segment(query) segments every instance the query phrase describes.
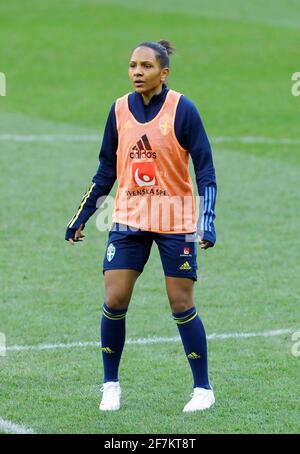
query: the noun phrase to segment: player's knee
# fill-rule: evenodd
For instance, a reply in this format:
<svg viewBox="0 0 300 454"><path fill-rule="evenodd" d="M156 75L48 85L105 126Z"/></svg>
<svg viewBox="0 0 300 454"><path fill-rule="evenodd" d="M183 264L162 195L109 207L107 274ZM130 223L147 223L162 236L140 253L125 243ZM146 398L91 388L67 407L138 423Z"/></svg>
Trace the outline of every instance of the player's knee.
<svg viewBox="0 0 300 454"><path fill-rule="evenodd" d="M129 302L128 297L124 296L126 295L120 295L116 294L114 295L110 295L105 297L105 303L107 307L114 310L118 310L127 309Z"/></svg>
<svg viewBox="0 0 300 454"><path fill-rule="evenodd" d="M181 313L186 311L193 307L193 301L189 301L191 300L187 298L188 299L182 298L184 299L173 298L175 299L170 299L170 303L171 309L173 313Z"/></svg>
<svg viewBox="0 0 300 454"><path fill-rule="evenodd" d="M169 290L168 295L170 306L173 313L177 313L184 312L190 309L194 305L193 298L193 293L194 292L190 291L181 290L177 288L175 289Z"/></svg>

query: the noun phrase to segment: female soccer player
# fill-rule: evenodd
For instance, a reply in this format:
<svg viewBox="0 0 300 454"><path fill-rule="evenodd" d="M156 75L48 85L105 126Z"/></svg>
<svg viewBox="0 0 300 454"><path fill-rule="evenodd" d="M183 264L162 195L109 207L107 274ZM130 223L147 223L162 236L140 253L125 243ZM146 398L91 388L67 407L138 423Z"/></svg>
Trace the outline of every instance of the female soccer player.
<svg viewBox="0 0 300 454"><path fill-rule="evenodd" d="M184 407L184 412L208 409L215 403L214 393L208 379L207 348L205 329L195 307L193 295L194 283L197 279L197 238L202 249L210 248L215 244L214 212L216 193L216 182L211 150L199 113L193 103L180 93L167 88L166 81L169 74L169 55L173 50L169 42L164 40L157 42L143 42L133 50L129 64L129 76L135 91L118 99L112 106L106 125L99 157L100 164L91 186L83 198L78 210L69 223L65 238L72 244L84 240L82 230L90 216L95 212L104 196L108 195L116 179L118 184L112 227L110 231L103 267L105 286L105 299L101 324L101 346L104 369L104 382L100 410L119 410L121 401L121 391L118 375L118 371L125 340L125 317L134 286L148 259L153 241L158 245L165 276L166 289L174 320L177 325L193 376L194 386L192 398ZM204 207L196 224L193 187L188 168L189 155L193 159L198 191Z"/></svg>

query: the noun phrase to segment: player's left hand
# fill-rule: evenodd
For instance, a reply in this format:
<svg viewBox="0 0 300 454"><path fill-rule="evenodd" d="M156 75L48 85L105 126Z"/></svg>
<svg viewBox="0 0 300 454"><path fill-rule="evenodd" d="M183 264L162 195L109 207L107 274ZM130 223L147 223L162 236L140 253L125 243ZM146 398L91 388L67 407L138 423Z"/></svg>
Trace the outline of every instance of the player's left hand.
<svg viewBox="0 0 300 454"><path fill-rule="evenodd" d="M84 240L85 236L85 235L82 234L82 230L83 230L85 226L82 223L79 228L70 236L69 237L68 231L72 229L67 229L66 240L69 242L73 245L77 242L80 242Z"/></svg>
<svg viewBox="0 0 300 454"><path fill-rule="evenodd" d="M207 249L214 246L213 243L212 243L209 241L204 240L200 240L200 245L201 249Z"/></svg>

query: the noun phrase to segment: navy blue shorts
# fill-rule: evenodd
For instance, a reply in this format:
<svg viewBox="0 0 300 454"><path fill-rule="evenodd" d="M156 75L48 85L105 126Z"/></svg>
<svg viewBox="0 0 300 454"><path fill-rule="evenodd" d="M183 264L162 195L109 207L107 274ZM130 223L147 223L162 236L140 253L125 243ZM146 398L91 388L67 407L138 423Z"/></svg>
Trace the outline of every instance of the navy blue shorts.
<svg viewBox="0 0 300 454"><path fill-rule="evenodd" d="M106 270L121 269L133 269L142 272L149 257L153 241L157 244L159 251L164 271L165 276L190 278L197 282L197 242L192 240L193 234L188 237L184 234L165 234L134 229L120 224L113 224L109 236L103 264L103 274Z"/></svg>

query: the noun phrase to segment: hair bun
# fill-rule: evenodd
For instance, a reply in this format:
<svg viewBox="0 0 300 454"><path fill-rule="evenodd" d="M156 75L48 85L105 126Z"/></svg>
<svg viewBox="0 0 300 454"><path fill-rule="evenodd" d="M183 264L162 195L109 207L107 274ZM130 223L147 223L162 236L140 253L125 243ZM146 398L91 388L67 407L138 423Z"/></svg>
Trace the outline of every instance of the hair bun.
<svg viewBox="0 0 300 454"><path fill-rule="evenodd" d="M157 42L159 43L157 44L159 44L166 49L166 50L168 54L169 55L173 54L175 50L172 46L170 41L165 40L161 40Z"/></svg>

